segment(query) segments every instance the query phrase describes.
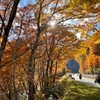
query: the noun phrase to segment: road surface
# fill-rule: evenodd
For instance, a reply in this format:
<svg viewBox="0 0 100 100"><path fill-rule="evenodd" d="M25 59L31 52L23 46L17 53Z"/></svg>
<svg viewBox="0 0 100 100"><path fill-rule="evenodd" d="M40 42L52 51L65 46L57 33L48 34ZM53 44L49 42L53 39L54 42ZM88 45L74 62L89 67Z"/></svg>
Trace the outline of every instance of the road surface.
<svg viewBox="0 0 100 100"><path fill-rule="evenodd" d="M79 79L79 76L76 74L75 74L71 76L75 78L75 81L82 82L93 86L98 87L100 88L100 85L98 83L94 83L94 81L95 79L84 77L81 78L83 79Z"/></svg>

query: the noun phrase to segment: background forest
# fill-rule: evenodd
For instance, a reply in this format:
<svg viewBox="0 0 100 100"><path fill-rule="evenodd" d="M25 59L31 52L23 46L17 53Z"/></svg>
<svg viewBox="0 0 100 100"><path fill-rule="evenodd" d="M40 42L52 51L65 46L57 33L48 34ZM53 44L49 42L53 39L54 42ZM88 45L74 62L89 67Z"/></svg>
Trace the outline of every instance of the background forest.
<svg viewBox="0 0 100 100"><path fill-rule="evenodd" d="M1 0L0 3L0 90L3 94L8 100L32 100L36 99L38 91L42 92L41 93L41 100L42 100L42 96L46 94L49 89L50 88L54 87L56 82L57 82L59 77L63 75L66 71L66 64L68 60L73 58L76 59L80 66L80 73L98 73L100 69L100 11L100 0L24 0Z"/></svg>

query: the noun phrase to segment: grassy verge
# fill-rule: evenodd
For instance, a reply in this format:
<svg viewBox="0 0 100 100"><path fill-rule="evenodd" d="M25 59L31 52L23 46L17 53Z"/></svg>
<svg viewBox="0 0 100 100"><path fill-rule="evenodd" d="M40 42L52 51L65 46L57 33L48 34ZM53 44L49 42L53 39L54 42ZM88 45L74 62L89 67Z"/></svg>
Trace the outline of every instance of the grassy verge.
<svg viewBox="0 0 100 100"><path fill-rule="evenodd" d="M65 84L67 84L65 88L66 88L65 91L63 98L60 99L63 100L100 100L100 88L97 88L86 84L74 81L66 81L67 83ZM68 85L69 82L70 85Z"/></svg>

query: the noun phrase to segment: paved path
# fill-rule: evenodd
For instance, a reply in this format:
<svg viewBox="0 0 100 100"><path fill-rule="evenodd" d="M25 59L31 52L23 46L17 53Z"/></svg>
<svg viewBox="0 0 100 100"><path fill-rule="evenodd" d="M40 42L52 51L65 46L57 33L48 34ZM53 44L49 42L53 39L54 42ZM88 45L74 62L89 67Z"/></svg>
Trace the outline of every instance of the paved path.
<svg viewBox="0 0 100 100"><path fill-rule="evenodd" d="M97 82L95 85L94 80L96 79L86 77L82 77L82 79L80 80L78 75L76 74L75 74L71 76L75 78L75 81L77 81L85 83L93 86L98 87L100 88L100 86Z"/></svg>

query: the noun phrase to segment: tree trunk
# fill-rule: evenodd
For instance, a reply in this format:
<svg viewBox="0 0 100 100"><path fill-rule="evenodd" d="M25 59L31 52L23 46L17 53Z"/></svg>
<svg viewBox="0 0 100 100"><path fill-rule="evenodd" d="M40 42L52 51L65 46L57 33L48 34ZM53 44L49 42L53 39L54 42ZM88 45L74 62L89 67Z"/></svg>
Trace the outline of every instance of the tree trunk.
<svg viewBox="0 0 100 100"><path fill-rule="evenodd" d="M34 85L34 81L33 81L34 80L35 61L33 62L34 59L34 53L33 52L34 50L33 49L31 50L30 63L28 67L28 71L29 71L29 79L28 78L29 94L28 94L28 100L34 100L35 98L34 98L34 94L35 94L35 85ZM34 63L34 64L33 64Z"/></svg>
<svg viewBox="0 0 100 100"><path fill-rule="evenodd" d="M14 0L14 3L12 8L11 11L8 23L4 31L3 39L1 43L0 50L0 64L1 66L1 62L2 56L4 52L7 41L8 35L9 37L9 32L11 28L12 24L16 14L17 8L18 5L20 0ZM1 68L1 67L0 66L0 68Z"/></svg>
<svg viewBox="0 0 100 100"><path fill-rule="evenodd" d="M35 88L34 84L32 80L30 80L28 81L29 87L29 93L28 100L34 100L35 99L34 96L35 92Z"/></svg>

